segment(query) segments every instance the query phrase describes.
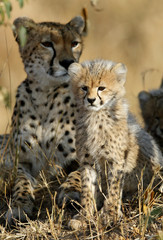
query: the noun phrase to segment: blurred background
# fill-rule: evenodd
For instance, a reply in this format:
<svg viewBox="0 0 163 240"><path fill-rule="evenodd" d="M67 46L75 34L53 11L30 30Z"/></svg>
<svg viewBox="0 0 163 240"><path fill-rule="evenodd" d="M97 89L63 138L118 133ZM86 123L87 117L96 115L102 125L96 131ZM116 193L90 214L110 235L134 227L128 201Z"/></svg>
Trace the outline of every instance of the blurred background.
<svg viewBox="0 0 163 240"><path fill-rule="evenodd" d="M5 94L6 88L11 95L11 110L6 107L0 96L0 133L4 133L9 131L10 120L15 100L15 94L17 86L25 79L26 75L20 58L17 44L14 39L11 28L13 20L20 16L26 16L32 18L35 22L48 21L54 21L63 23L67 23L70 19L77 15L81 15L82 8L85 8L88 15L88 35L84 40L84 50L80 61L89 59L100 58L112 60L118 62L122 62L126 64L128 69L128 73L126 85L127 96L130 106L131 111L135 113L141 123L140 112L137 97L138 93L142 90L148 90L158 88L161 82L163 67L163 0L84 0L24 0L24 7L20 9L18 1L11 0L12 5L11 18L5 22L5 26L0 25L0 85Z"/></svg>

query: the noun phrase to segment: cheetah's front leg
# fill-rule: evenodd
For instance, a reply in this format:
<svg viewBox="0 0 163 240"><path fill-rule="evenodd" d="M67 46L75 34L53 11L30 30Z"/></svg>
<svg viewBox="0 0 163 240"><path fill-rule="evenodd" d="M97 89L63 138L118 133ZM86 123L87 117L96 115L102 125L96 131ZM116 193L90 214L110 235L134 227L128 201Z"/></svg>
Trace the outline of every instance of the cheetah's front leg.
<svg viewBox="0 0 163 240"><path fill-rule="evenodd" d="M81 174L79 170L75 171L74 171L69 174L66 179L61 185L59 188L57 195L57 204L60 208L62 207L64 202L67 204L73 201L80 203L80 199L81 199L80 195L81 191Z"/></svg>
<svg viewBox="0 0 163 240"><path fill-rule="evenodd" d="M21 166L19 166L17 172L17 178L16 176L15 184L13 189L11 206L9 206L9 208L6 214L6 219L9 225L15 224L15 219L17 219L22 222L25 222L26 220L26 214L30 217L32 216L32 212L33 210L35 197L34 196L34 190L37 184L37 181Z"/></svg>
<svg viewBox="0 0 163 240"><path fill-rule="evenodd" d="M87 226L87 221L91 221L91 217L93 217L95 209L96 202L97 186L97 174L95 170L89 165L84 165L86 166L81 167L81 184L82 182L81 190L82 188L81 195L81 208L80 212L71 219L68 225L73 230L78 230L84 227L85 229Z"/></svg>

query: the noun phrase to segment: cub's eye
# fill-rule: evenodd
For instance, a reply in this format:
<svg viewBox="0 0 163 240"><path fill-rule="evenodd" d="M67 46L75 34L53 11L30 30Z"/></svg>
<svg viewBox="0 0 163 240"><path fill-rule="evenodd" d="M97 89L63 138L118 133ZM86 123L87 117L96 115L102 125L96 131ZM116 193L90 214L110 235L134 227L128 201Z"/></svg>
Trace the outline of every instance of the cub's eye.
<svg viewBox="0 0 163 240"><path fill-rule="evenodd" d="M74 48L78 46L79 42L78 41L74 41L71 43L71 47Z"/></svg>
<svg viewBox="0 0 163 240"><path fill-rule="evenodd" d="M99 87L98 86L98 91L102 91L105 90L105 87L101 87L103 86Z"/></svg>
<svg viewBox="0 0 163 240"><path fill-rule="evenodd" d="M53 43L49 41L44 41L46 42L42 42L41 45L48 48L53 48Z"/></svg>
<svg viewBox="0 0 163 240"><path fill-rule="evenodd" d="M84 91L88 91L88 87L87 86L83 86L82 89Z"/></svg>

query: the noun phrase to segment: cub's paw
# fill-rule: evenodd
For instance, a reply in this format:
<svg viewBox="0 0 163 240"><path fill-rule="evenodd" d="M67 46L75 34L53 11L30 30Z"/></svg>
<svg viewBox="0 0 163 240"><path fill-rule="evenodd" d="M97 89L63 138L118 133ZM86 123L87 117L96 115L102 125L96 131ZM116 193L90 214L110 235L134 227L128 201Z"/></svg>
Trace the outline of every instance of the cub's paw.
<svg viewBox="0 0 163 240"><path fill-rule="evenodd" d="M84 218L83 216L82 218L82 216L78 214L74 216L73 219L70 220L68 224L68 227L72 230L77 230L75 231L79 230L82 230L87 228L87 224Z"/></svg>
<svg viewBox="0 0 163 240"><path fill-rule="evenodd" d="M114 220L111 216L110 217L108 213L101 213L99 219L102 226L108 227L112 227L114 224Z"/></svg>
<svg viewBox="0 0 163 240"><path fill-rule="evenodd" d="M117 215L116 211L110 211L108 212L106 211L102 208L100 212L100 222L103 226L107 227L111 227L117 223L121 220L122 216L123 215L121 211L120 210L118 214Z"/></svg>

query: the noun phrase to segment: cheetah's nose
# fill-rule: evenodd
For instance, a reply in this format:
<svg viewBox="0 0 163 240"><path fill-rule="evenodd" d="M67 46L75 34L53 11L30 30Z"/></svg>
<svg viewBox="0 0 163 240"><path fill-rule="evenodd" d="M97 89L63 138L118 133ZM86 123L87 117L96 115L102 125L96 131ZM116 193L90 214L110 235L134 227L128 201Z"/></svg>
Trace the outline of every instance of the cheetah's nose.
<svg viewBox="0 0 163 240"><path fill-rule="evenodd" d="M63 60L59 62L61 66L62 66L67 70L69 69L67 68L71 65L70 64L74 63L74 60L70 59L66 59L64 60Z"/></svg>
<svg viewBox="0 0 163 240"><path fill-rule="evenodd" d="M87 98L87 101L92 105L96 99L97 98Z"/></svg>

